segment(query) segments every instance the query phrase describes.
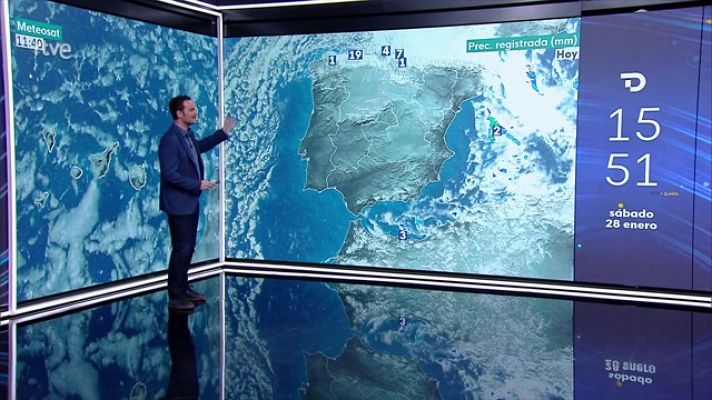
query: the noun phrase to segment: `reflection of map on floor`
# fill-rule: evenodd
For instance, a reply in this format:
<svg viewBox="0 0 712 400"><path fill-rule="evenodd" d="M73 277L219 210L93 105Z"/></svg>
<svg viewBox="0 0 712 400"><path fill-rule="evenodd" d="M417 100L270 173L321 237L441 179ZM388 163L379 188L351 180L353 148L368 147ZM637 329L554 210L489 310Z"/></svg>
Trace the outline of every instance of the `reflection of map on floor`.
<svg viewBox="0 0 712 400"><path fill-rule="evenodd" d="M181 380L190 379L190 365L180 365L194 350L200 357L200 363L196 365L200 378L200 399L219 399L219 360L220 330L218 320L219 308L211 306L218 302L218 281L214 279L194 283L195 288L206 294L209 304L198 307L190 316L183 314L190 326L189 332L172 332L166 294L162 291L128 299L18 327L17 332L17 374L14 378L17 399L145 400L166 398L172 375L178 375ZM182 344L181 353L173 354L173 341ZM185 345L187 340L192 344L191 348Z"/></svg>
<svg viewBox="0 0 712 400"><path fill-rule="evenodd" d="M291 280L264 280L230 277L227 286L226 331L229 339L226 343L226 398L323 399L355 400L378 399L445 399L449 400L504 399L573 399L572 302L566 301L348 284L329 284Z"/></svg>
<svg viewBox="0 0 712 400"><path fill-rule="evenodd" d="M562 41L577 46L578 19L428 29L227 40L227 109L239 117L242 130L228 152L228 255L232 257L439 270L571 280L573 260L573 217L577 60L562 57L578 53L545 48L521 48L522 38L541 38L564 33ZM466 52L468 40L502 40L500 51Z"/></svg>
<svg viewBox="0 0 712 400"><path fill-rule="evenodd" d="M316 354L307 356L309 384L306 390L305 399L322 399L331 397L340 399L353 398L370 398L385 399L390 398L419 399L440 399L436 381L428 379L419 369L418 364L403 357L396 357L385 354L380 354L363 346L356 340L349 341L343 354L335 360Z"/></svg>
<svg viewBox="0 0 712 400"><path fill-rule="evenodd" d="M180 93L189 93L202 108L196 132L201 134L217 125L216 80L209 77L217 77L216 39L49 2L17 0L10 3L12 17L62 27L63 42L46 41L53 46L64 46L69 52L56 54L13 46L13 87L15 94L16 175L18 250L17 259L19 300L27 300L165 269L170 251L170 240L165 216L158 209L158 177L157 143L171 122L167 109L168 99ZM203 201L211 203L202 221L195 261L218 258L218 192L203 196ZM181 62L176 46L190 48L190 62ZM207 171L213 171L216 154L204 156ZM196 76L202 79L177 79Z"/></svg>

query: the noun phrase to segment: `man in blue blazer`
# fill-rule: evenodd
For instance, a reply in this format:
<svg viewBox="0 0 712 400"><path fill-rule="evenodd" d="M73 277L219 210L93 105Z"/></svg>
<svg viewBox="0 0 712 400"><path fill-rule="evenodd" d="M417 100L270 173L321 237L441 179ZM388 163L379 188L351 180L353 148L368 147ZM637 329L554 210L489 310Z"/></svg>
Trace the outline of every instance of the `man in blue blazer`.
<svg viewBox="0 0 712 400"><path fill-rule="evenodd" d="M168 269L168 285L169 307L173 309L192 310L196 304L206 301L203 295L192 290L188 283L187 275L195 248L199 216L199 198L202 191L216 188L216 183L205 180L204 165L200 154L210 150L229 137L230 131L234 125L234 119L230 117L226 119L222 128L211 135L200 140L196 139L190 127L197 122L198 112L197 107L190 97L183 95L170 99L169 110L174 122L160 140L158 151L161 178L160 185L160 209L167 214L172 246Z"/></svg>

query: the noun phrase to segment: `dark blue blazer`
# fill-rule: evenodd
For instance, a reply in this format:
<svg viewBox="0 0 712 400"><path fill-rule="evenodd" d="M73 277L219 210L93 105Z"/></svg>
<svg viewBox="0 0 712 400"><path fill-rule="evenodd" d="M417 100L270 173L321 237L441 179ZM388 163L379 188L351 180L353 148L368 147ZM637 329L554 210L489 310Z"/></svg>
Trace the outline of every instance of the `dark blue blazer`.
<svg viewBox="0 0 712 400"><path fill-rule="evenodd" d="M189 215L196 211L199 203L199 197L201 193L200 186L201 182L204 178L204 166L200 154L210 150L229 137L222 129L205 138L197 141L191 133L190 137L198 153L198 170L190 155L188 145L185 140L183 131L173 123L160 140L158 152L160 167L160 209L170 215Z"/></svg>

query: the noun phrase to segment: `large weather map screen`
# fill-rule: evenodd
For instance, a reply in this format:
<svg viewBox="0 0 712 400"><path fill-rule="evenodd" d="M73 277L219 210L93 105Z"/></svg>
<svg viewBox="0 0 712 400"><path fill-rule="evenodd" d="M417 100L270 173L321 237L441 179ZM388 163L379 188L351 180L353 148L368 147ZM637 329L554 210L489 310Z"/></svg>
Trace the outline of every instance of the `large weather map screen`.
<svg viewBox="0 0 712 400"><path fill-rule="evenodd" d="M577 106L579 19L566 19L412 30L232 39L226 40L227 109L250 110L240 115L245 129L231 145L228 157L228 255L233 257L437 270L572 280L574 200L574 167Z"/></svg>
<svg viewBox="0 0 712 400"><path fill-rule="evenodd" d="M16 258L18 299L22 301L166 269L171 242L165 216L159 211L158 196L159 179L157 147L161 136L172 123L167 105L169 98L182 93L189 94L202 109L196 129L198 136L214 129L217 124L217 42L214 38L49 2L17 0L10 2L12 71L14 98L15 183L18 245ZM205 204L194 262L218 257L218 192L202 196ZM213 178L217 157L204 156L208 178Z"/></svg>
<svg viewBox="0 0 712 400"><path fill-rule="evenodd" d="M709 6L564 19L405 30L226 39L226 109L239 115L241 132L229 147L227 163L228 257L439 271L706 290L712 290L710 254L710 134L709 109L710 27Z"/></svg>

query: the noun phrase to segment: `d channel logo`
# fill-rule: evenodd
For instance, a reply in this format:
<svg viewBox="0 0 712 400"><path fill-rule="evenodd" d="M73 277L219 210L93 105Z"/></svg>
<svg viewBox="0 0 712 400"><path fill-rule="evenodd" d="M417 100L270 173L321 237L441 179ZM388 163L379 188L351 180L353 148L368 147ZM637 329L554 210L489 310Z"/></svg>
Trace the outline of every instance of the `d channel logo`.
<svg viewBox="0 0 712 400"><path fill-rule="evenodd" d="M620 74L620 79L624 80L625 88L629 89L630 92L633 93L642 91L645 87L646 83L646 78L642 73L638 72L624 72ZM634 82L638 84L634 85Z"/></svg>

